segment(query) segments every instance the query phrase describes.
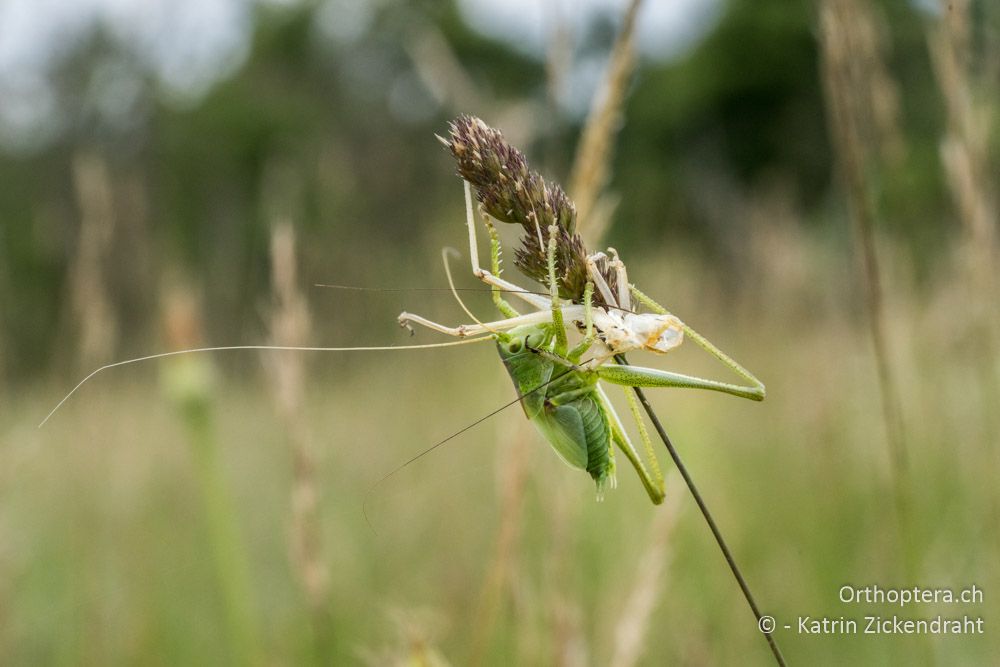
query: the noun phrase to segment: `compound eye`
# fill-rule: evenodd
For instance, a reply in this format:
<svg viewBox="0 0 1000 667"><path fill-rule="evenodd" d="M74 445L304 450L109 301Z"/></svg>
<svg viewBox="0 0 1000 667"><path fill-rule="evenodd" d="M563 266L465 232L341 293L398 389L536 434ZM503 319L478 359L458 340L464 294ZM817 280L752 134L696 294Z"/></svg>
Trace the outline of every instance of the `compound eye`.
<svg viewBox="0 0 1000 667"><path fill-rule="evenodd" d="M508 346L508 351L512 354L516 354L522 350L522 344L521 340L513 340Z"/></svg>

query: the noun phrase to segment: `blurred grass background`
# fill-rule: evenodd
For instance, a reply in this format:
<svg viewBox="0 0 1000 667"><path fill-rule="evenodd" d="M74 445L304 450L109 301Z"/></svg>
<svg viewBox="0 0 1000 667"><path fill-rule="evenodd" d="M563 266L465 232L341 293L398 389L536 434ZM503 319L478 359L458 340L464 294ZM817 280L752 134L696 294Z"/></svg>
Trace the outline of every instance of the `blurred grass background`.
<svg viewBox="0 0 1000 667"><path fill-rule="evenodd" d="M439 248L464 246L462 188L435 137L457 113L473 113L501 129L548 178L569 185L576 148L622 23L624 4L610 2L506 12L487 2L247 2L66 5L44 18L12 0L0 6L0 435L0 664L768 664L770 656L710 534L678 478L670 477L666 506L653 508L629 470L620 469L619 489L598 505L589 479L562 466L513 406L375 486L394 467L514 397L490 346L416 351L190 356L115 369L95 378L40 431L34 427L80 376L111 360L204 344L390 345L439 340L423 330L411 340L394 323L403 308L449 323L466 319L446 293L346 292L311 287L317 282L391 288L445 285ZM635 283L756 373L769 387L763 405L693 391L648 392L715 514L765 612L793 625L796 616L982 616L986 636L902 637L776 635L791 664L987 664L996 657L1000 550L996 217L1000 13L993 2L717 1L665 18L654 2L639 6L632 68L610 117L609 181L598 182L585 226L605 224L604 243L619 248ZM981 587L980 605L844 605L836 597L843 585ZM723 370L692 348L651 364L721 378ZM896 414L886 410L870 333L878 319ZM858 211L869 220L881 300L873 309ZM469 295L482 318L493 310L487 295ZM902 464L890 454L893 431L906 454Z"/></svg>

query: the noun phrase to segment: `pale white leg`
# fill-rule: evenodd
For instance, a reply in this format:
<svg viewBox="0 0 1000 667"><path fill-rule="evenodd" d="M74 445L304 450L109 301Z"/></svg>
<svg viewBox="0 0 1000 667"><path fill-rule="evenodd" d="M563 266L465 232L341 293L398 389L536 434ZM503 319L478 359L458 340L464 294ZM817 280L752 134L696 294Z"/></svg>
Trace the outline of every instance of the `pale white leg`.
<svg viewBox="0 0 1000 667"><path fill-rule="evenodd" d="M475 229L474 210L470 183L467 181L463 181L466 207L467 223L469 238L469 249L473 273L478 277L482 271L478 258L478 247Z"/></svg>
<svg viewBox="0 0 1000 667"><path fill-rule="evenodd" d="M618 305L627 312L632 310L627 271L625 265L620 259L615 248L608 248L608 252L611 256L611 266L616 271L618 298Z"/></svg>
<svg viewBox="0 0 1000 667"><path fill-rule="evenodd" d="M603 276L597 268L596 259L602 257L607 257L602 253L598 252L587 257L586 263L588 273L605 302L610 306L617 306L619 305Z"/></svg>
<svg viewBox="0 0 1000 667"><path fill-rule="evenodd" d="M398 319L401 326L409 328L411 322L451 336L460 337L465 337L508 330L518 326L545 323L551 322L551 311L539 311L512 318L491 322L475 324L465 324L453 327L434 322L421 316L405 312L401 313ZM564 314L573 318L580 318L584 316L584 307L577 305L563 307Z"/></svg>
<svg viewBox="0 0 1000 667"><path fill-rule="evenodd" d="M543 296L537 294L533 294L521 287L507 281L494 275L490 272L485 270L480 270L476 277L489 285L497 287L505 292L512 293L531 305L541 310L549 309L551 306L550 300Z"/></svg>
<svg viewBox="0 0 1000 667"><path fill-rule="evenodd" d="M635 469L647 491L654 503L658 504L662 501L664 494L662 487L662 481L658 484L649 473L634 446L629 439L621 420L600 384L597 384L597 392L601 401L606 409L613 432L617 432L620 437L616 442Z"/></svg>
<svg viewBox="0 0 1000 667"><path fill-rule="evenodd" d="M470 255L473 273L477 278L487 284L514 294L539 310L550 308L550 301L543 296L528 293L525 289L494 275L480 266L478 258L477 241L475 226L473 202L470 183L464 182Z"/></svg>

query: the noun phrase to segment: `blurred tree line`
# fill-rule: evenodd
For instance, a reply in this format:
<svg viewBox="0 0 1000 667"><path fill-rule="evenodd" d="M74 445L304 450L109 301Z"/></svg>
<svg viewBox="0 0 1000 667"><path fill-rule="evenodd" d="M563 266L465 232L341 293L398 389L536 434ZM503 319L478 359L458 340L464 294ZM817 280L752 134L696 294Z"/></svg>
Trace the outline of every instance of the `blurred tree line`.
<svg viewBox="0 0 1000 667"><path fill-rule="evenodd" d="M50 75L65 122L55 138L32 150L0 152L0 290L5 306L1 356L9 381L69 363L78 325L71 302L81 276L80 262L96 262L122 342L115 354L149 350L163 277L180 272L202 287L212 341L232 342L249 336L231 325L252 320L268 290L268 233L277 217L290 217L298 228L305 267L324 267L325 281L385 287L414 267L413 249L443 238L441 221L461 215L460 191L451 162L433 139L457 113L472 113L503 129L549 177L564 182L582 118L552 99L552 62L469 29L454 2L375 3L361 33L344 40L323 31L323 23L338 20L322 2L255 6L250 55L239 69L194 100L173 96L99 28L66 52ZM631 256L667 243L684 243L719 260L720 271L740 272L740 250L751 231L740 204L764 192L780 192L799 213L798 219L846 243L851 230L829 224L833 170L819 72L815 6L778 0L728 0L707 36L677 60L643 60L634 79L614 162L612 189L621 196L612 233L617 247ZM927 270L957 229L937 156L945 120L940 92L935 83L925 35L928 17L915 4L879 2L902 142L881 179L880 225ZM108 115L93 96L98 76L108 77L108 63L128 72L140 86L126 114ZM607 14L573 37L572 59L607 53L619 17ZM985 49L996 28L996 11L978 5L973 49ZM89 260L80 256L87 218L96 220Z"/></svg>

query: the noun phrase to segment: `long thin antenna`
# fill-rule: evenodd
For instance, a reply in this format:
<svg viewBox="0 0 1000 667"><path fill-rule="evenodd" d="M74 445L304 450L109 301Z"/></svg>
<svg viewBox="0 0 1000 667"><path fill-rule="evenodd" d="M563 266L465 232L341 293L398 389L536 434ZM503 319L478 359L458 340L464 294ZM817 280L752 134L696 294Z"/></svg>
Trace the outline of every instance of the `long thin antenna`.
<svg viewBox="0 0 1000 667"><path fill-rule="evenodd" d="M511 406L521 401L532 394L561 379L571 370L579 367L573 367L541 384L533 389L523 394L518 394L516 398L506 403L455 432L431 446L423 450L387 473L372 485L367 492L362 504L362 511L368 525L374 530L367 513L367 504L373 492L384 482L418 460L427 455L462 434L494 416Z"/></svg>
<svg viewBox="0 0 1000 667"><path fill-rule="evenodd" d="M475 343L490 339L489 335L464 340L430 344L391 346L337 347L314 347L267 345L242 345L206 347L171 351L134 358L107 364L96 369L85 377L63 397L38 425L40 429L79 388L89 380L103 371L117 367L157 359L186 354L241 350L301 351L308 352L351 351L378 351L422 349L455 346Z"/></svg>
<svg viewBox="0 0 1000 667"><path fill-rule="evenodd" d="M771 631L766 630L765 622L753 595L715 521L693 480L641 388L633 387L635 393L664 444L707 523L727 563L738 583L758 623L758 627L765 637L779 667L785 667L786 663ZM616 362L622 365L628 365L624 354L615 355Z"/></svg>
<svg viewBox="0 0 1000 667"><path fill-rule="evenodd" d="M497 334L498 332L490 328L477 318L466 305L459 295L454 282L449 263L449 255L459 255L458 251L452 248L446 247L442 249L442 259L450 290L463 311L478 325L489 331L493 334Z"/></svg>
<svg viewBox="0 0 1000 667"><path fill-rule="evenodd" d="M453 289L447 286L435 287L414 287L392 288L358 286L320 283L314 283L313 287L336 289L350 291L395 292L410 292L425 291L440 292L450 291ZM549 292L523 290L510 290L498 287L492 288L485 288L475 287L471 288L463 287L457 287L456 290L463 292L478 292L486 294L490 293L494 289L506 293L514 294L520 293L549 297Z"/></svg>

